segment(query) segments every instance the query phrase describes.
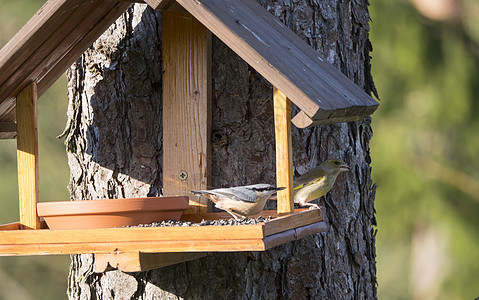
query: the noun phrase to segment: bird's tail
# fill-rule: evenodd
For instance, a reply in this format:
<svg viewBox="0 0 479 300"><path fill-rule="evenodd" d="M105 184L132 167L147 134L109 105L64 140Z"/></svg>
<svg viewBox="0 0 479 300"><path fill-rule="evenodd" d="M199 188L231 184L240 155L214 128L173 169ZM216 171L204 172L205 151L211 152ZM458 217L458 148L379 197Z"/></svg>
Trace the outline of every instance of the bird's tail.
<svg viewBox="0 0 479 300"><path fill-rule="evenodd" d="M199 196L204 195L202 194L206 192L204 191L192 191L190 192L196 196Z"/></svg>
<svg viewBox="0 0 479 300"><path fill-rule="evenodd" d="M208 191L205 191L201 190L199 191L190 191L196 196L203 196L215 203L217 203L218 199L217 200L217 195Z"/></svg>

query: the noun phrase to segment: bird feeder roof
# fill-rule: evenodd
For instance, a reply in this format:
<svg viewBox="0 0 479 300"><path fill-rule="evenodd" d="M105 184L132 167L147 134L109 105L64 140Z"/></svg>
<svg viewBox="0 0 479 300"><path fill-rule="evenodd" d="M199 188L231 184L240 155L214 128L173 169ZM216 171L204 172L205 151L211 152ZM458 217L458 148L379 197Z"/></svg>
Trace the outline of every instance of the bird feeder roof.
<svg viewBox="0 0 479 300"><path fill-rule="evenodd" d="M313 125L359 120L375 111L379 104L337 69L326 61L322 56L276 18L253 0L178 0L177 2L263 76L267 80L286 95L302 111L293 118L294 125L302 128ZM131 2L116 0L48 0L43 6L28 22L0 51L0 138L11 138L16 136L15 123L15 96L32 81L37 83L39 96L43 94L88 47L130 6ZM173 1L145 0L153 8L162 9Z"/></svg>

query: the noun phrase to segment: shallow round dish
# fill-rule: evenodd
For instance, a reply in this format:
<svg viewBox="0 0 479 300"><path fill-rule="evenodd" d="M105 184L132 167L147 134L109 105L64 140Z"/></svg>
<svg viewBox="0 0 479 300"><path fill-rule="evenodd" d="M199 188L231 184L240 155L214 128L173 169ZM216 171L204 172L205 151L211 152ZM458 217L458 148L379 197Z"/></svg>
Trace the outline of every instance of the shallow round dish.
<svg viewBox="0 0 479 300"><path fill-rule="evenodd" d="M184 210L189 207L189 199L185 196L177 196L173 197L150 197L144 198L112 199L73 201L47 202L41 202L37 204L37 208L39 216L44 218L47 224L50 229L72 229L105 228L131 226L169 220L179 220Z"/></svg>

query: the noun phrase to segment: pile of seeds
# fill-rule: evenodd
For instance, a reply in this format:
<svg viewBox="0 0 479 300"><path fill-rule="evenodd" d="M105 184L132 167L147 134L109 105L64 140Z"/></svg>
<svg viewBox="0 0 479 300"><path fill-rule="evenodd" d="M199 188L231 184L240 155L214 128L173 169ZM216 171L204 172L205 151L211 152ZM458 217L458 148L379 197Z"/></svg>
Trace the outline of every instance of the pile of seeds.
<svg viewBox="0 0 479 300"><path fill-rule="evenodd" d="M273 218L269 217L261 217L261 216L254 219L250 219L244 218L245 219L236 220L233 218L229 219L209 220L203 220L199 223L196 223L187 221L171 220L159 222L154 222L150 224L141 224L137 226L128 226L131 227L171 227L175 226L177 227L200 226L221 226L244 225L256 225L262 223L267 222Z"/></svg>

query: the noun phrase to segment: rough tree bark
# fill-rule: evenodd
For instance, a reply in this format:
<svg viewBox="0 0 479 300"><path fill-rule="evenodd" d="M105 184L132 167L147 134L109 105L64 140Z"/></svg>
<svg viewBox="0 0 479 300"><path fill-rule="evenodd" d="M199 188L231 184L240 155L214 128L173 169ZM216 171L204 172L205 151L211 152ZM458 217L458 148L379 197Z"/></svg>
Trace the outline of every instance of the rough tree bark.
<svg viewBox="0 0 479 300"><path fill-rule="evenodd" d="M328 157L340 157L352 167L351 172L342 174L331 192L320 203L325 206L329 232L315 235L262 252L212 254L202 259L141 273L126 273L115 271L99 274L93 272L91 255L72 255L68 294L71 299L354 299L376 299L374 188L371 178L369 142L372 135L370 118L362 121L325 126L304 130L293 129L294 171L301 174ZM134 5L68 70L70 104L65 134L71 177L69 186L72 200L161 195L162 130L161 71L161 12L155 12L143 5ZM274 139L272 86L215 37L213 44L213 126L212 186L219 187L263 182L275 184ZM333 64L368 92L375 91L370 75L367 0L350 1L342 0L280 1L260 0L263 5L327 58Z"/></svg>

